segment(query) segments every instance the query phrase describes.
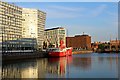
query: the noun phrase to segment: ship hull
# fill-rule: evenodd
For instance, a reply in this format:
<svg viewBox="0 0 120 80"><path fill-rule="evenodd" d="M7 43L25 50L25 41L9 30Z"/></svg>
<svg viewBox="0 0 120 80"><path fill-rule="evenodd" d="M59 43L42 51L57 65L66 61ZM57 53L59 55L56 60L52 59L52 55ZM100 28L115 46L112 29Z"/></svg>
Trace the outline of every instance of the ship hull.
<svg viewBox="0 0 120 80"><path fill-rule="evenodd" d="M72 48L67 48L66 53L66 55L71 56L72 56Z"/></svg>
<svg viewBox="0 0 120 80"><path fill-rule="evenodd" d="M66 53L64 52L49 52L49 56L52 57L62 57L66 56Z"/></svg>
<svg viewBox="0 0 120 80"><path fill-rule="evenodd" d="M72 48L68 49L65 50L67 51L62 52L49 52L49 57L61 57L68 56L72 56Z"/></svg>

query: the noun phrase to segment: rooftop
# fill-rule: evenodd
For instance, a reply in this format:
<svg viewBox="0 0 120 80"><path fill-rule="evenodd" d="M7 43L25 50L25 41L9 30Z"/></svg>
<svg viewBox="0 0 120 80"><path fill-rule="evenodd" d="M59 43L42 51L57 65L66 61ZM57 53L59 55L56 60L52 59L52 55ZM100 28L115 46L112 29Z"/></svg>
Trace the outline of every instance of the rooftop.
<svg viewBox="0 0 120 80"><path fill-rule="evenodd" d="M45 29L45 31L51 30L60 29L65 29L62 27L57 27L55 28Z"/></svg>
<svg viewBox="0 0 120 80"><path fill-rule="evenodd" d="M75 35L75 37L86 36L90 36L88 35L85 34L81 35Z"/></svg>

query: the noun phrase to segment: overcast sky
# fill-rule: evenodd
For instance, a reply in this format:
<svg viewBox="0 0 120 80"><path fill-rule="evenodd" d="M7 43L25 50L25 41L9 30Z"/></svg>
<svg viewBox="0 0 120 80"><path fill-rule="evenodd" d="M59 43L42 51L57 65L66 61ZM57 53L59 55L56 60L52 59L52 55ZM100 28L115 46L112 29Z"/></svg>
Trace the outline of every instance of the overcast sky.
<svg viewBox="0 0 120 80"><path fill-rule="evenodd" d="M30 2L13 2L17 5L21 7L31 8L35 8L43 11L47 13L46 20L46 24L45 28L49 28L59 26L65 27L68 31L68 36L73 36L77 34L82 34L83 32L91 36L92 37L92 41L109 41L111 36L111 39L116 39L116 38L118 35L118 3L116 2Z"/></svg>

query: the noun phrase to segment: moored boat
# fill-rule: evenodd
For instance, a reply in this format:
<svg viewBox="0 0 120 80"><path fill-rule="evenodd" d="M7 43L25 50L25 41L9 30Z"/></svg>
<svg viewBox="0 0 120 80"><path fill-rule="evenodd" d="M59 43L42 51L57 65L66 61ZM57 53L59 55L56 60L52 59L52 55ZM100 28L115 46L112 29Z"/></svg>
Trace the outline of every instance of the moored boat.
<svg viewBox="0 0 120 80"><path fill-rule="evenodd" d="M48 51L50 57L57 57L70 56L72 55L72 47L66 48L63 41L61 39L59 48L49 48Z"/></svg>
<svg viewBox="0 0 120 80"><path fill-rule="evenodd" d="M72 54L72 47L68 47L70 48L66 48L66 55L67 55L71 56Z"/></svg>

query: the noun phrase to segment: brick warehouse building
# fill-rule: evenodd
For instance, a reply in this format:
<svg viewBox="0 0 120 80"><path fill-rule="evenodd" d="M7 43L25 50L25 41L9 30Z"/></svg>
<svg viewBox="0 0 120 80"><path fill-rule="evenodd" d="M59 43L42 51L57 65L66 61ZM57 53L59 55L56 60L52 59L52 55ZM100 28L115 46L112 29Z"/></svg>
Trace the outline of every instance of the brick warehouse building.
<svg viewBox="0 0 120 80"><path fill-rule="evenodd" d="M69 47L73 47L74 49L78 48L76 49L82 49L80 48L85 49L91 49L91 36L87 35L83 35L85 34L81 35L76 35L73 37L66 37L66 46Z"/></svg>

